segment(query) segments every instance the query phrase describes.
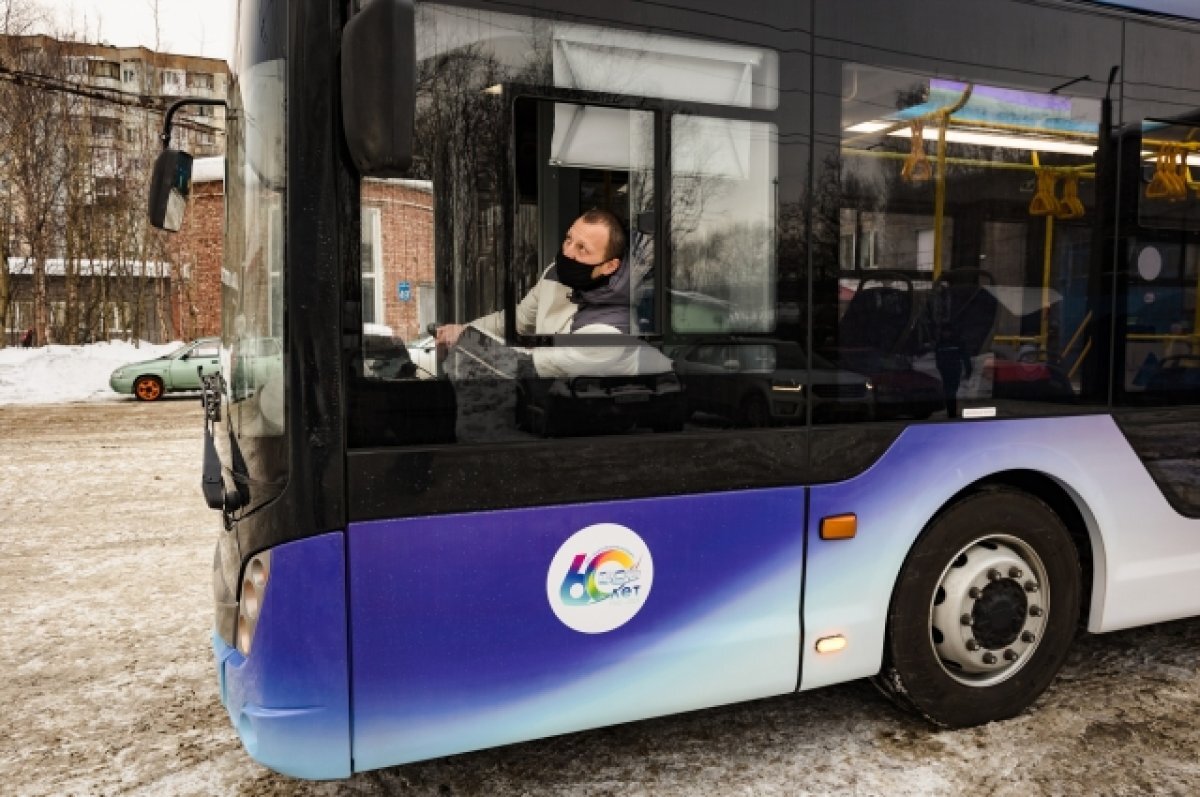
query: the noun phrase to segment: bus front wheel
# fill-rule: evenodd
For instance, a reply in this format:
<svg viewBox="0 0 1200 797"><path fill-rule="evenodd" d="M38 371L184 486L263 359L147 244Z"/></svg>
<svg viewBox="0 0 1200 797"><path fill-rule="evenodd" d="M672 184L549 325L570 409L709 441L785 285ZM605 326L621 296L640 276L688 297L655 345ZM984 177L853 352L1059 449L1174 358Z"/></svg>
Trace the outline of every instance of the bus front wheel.
<svg viewBox="0 0 1200 797"><path fill-rule="evenodd" d="M949 506L921 535L901 570L889 611L883 668L874 681L892 700L943 727L966 727L1015 716L1032 704L1054 679L1069 650L1080 614L1081 572L1077 550L1063 522L1051 508L1031 494L997 487L981 490Z"/></svg>

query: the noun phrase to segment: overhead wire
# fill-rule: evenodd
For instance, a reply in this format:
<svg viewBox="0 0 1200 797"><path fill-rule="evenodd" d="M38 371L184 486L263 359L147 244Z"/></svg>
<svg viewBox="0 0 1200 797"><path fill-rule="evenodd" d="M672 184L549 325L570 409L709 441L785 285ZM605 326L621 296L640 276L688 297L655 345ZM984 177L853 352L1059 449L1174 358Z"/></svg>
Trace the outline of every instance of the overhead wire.
<svg viewBox="0 0 1200 797"><path fill-rule="evenodd" d="M66 79L25 70L15 69L0 62L0 80L19 86L77 96L110 104L160 114L165 113L169 105L180 97L173 96L138 94L118 89L81 85ZM188 119L184 119L175 125L191 130L225 135L223 128Z"/></svg>

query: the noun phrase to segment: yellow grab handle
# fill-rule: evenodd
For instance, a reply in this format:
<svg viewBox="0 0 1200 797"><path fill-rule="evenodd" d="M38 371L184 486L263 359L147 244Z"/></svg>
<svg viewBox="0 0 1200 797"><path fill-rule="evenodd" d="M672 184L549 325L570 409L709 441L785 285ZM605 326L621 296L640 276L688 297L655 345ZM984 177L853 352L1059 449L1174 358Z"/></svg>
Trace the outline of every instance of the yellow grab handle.
<svg viewBox="0 0 1200 797"><path fill-rule="evenodd" d="M1085 216L1086 210L1078 196L1078 184L1079 178L1077 174L1071 174L1065 177L1063 197L1059 204L1059 211L1056 215L1062 219L1073 219Z"/></svg>
<svg viewBox="0 0 1200 797"><path fill-rule="evenodd" d="M1055 194L1055 185L1058 177L1052 172L1047 170L1037 170L1037 190L1029 208L1029 214L1036 216L1056 215L1059 211L1059 202Z"/></svg>
<svg viewBox="0 0 1200 797"><path fill-rule="evenodd" d="M910 153L903 165L901 173L902 179L916 182L929 180L932 176L932 168L924 150L923 123L919 121L914 121L911 127L912 145Z"/></svg>
<svg viewBox="0 0 1200 797"><path fill-rule="evenodd" d="M1145 192L1146 197L1150 199L1173 199L1176 195L1174 183L1174 176L1167 164L1170 147L1164 146L1159 152L1156 158L1156 167L1155 172Z"/></svg>

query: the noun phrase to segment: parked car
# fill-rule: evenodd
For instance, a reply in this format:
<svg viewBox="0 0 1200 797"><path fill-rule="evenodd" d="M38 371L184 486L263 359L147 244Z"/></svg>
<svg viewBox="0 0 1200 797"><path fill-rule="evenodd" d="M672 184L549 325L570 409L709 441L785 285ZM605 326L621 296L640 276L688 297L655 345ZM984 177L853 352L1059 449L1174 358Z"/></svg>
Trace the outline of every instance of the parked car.
<svg viewBox="0 0 1200 797"><path fill-rule="evenodd" d="M811 370L802 347L796 342L751 338L722 338L695 342L677 351L675 357L675 369L683 381L688 410L712 413L728 418L743 426L758 427L781 423L804 422L806 402L812 402L813 417L818 420L859 419L871 417L874 411L874 386L869 378L857 373L838 369L821 357L814 357Z"/></svg>
<svg viewBox="0 0 1200 797"><path fill-rule="evenodd" d="M407 349L410 357L417 369L416 375L421 378L431 378L437 374L437 362L436 339L431 335L427 335L407 343Z"/></svg>
<svg viewBox="0 0 1200 797"><path fill-rule="evenodd" d="M364 334L362 340L362 375L369 378L390 380L414 378L417 374L417 368L410 357L410 353L402 340L385 333L383 334Z"/></svg>
<svg viewBox="0 0 1200 797"><path fill-rule="evenodd" d="M168 392L200 390L201 386L201 377L220 372L219 347L219 338L204 338L193 341L166 355L155 359L123 365L113 371L109 381L111 388L118 393L131 394L142 401L155 401Z"/></svg>

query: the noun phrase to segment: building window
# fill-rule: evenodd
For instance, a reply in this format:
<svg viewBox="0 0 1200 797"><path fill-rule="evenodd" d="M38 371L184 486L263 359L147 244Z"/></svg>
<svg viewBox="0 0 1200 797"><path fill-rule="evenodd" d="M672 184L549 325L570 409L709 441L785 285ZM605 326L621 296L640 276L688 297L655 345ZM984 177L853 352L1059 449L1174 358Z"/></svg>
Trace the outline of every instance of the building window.
<svg viewBox="0 0 1200 797"><path fill-rule="evenodd" d="M362 214L361 266L362 270L362 323L382 323L383 316L381 222L381 211L378 207L373 208L363 207Z"/></svg>
<svg viewBox="0 0 1200 797"><path fill-rule="evenodd" d="M672 164L672 241L675 254L671 275L674 294L671 323L675 333L768 332L775 328L775 204L777 133L772 124L694 116L675 116L671 122Z"/></svg>
<svg viewBox="0 0 1200 797"><path fill-rule="evenodd" d="M87 63L88 69L88 74L92 77L119 80L121 76L121 71L120 64L116 62L97 60L92 60Z"/></svg>
<svg viewBox="0 0 1200 797"><path fill-rule="evenodd" d="M114 176L117 170L117 161L116 152L108 148L102 149L96 148L93 153L93 169L95 174L100 177L109 177Z"/></svg>
<svg viewBox="0 0 1200 797"><path fill-rule="evenodd" d="M276 201L267 210L266 250L268 267L268 282L269 302L267 307L268 319L267 331L271 337L283 338L283 299L284 279L283 272L284 248L283 233L284 232L282 206Z"/></svg>
<svg viewBox="0 0 1200 797"><path fill-rule="evenodd" d="M33 303L30 301L15 301L10 306L10 324L7 330L10 333L20 333L33 325Z"/></svg>
<svg viewBox="0 0 1200 797"><path fill-rule="evenodd" d="M93 116L91 119L91 124L93 135L98 138L107 139L111 139L115 138L119 135L120 123L115 119L107 117Z"/></svg>
<svg viewBox="0 0 1200 797"><path fill-rule="evenodd" d="M198 73L188 72L186 78L186 84L189 89L207 89L211 90L214 86L213 74L204 73Z"/></svg>

